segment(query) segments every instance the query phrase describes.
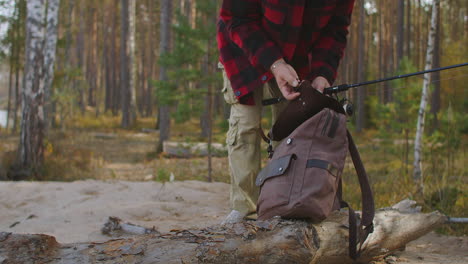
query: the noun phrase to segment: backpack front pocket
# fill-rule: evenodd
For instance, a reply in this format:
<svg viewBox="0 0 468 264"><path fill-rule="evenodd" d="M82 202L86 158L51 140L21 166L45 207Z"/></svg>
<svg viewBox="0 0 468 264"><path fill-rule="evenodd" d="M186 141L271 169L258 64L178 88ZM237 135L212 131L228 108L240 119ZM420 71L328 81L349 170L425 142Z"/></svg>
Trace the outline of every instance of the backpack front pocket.
<svg viewBox="0 0 468 264"><path fill-rule="evenodd" d="M262 208L262 210L268 210L275 207L288 204L290 198L292 185L293 181L290 177L294 177L294 167L293 165L296 159L295 153L271 161L259 174L256 180L256 185L261 187L260 195L258 203L258 208Z"/></svg>
<svg viewBox="0 0 468 264"><path fill-rule="evenodd" d="M307 163L299 200L302 208L300 211L304 213L303 217L310 218L315 221L321 221L327 217L333 209L333 208L338 186L338 169L329 162L324 160L314 159L308 159Z"/></svg>

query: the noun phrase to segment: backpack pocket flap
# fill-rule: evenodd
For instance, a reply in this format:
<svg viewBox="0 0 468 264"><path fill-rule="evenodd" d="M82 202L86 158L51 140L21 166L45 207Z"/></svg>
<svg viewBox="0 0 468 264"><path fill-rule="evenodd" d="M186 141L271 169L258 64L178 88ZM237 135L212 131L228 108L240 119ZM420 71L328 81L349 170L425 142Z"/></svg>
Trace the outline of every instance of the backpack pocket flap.
<svg viewBox="0 0 468 264"><path fill-rule="evenodd" d="M295 159L295 154L291 154L277 159L275 160L270 161L267 166L263 169L261 171L257 177L256 182L256 186L261 186L268 179L278 176L282 175L286 172L290 165L292 159Z"/></svg>
<svg viewBox="0 0 468 264"><path fill-rule="evenodd" d="M324 169L328 171L331 174L336 177L338 173L338 169L329 162L327 161L316 159L311 159L307 161L307 168L314 168L312 167Z"/></svg>

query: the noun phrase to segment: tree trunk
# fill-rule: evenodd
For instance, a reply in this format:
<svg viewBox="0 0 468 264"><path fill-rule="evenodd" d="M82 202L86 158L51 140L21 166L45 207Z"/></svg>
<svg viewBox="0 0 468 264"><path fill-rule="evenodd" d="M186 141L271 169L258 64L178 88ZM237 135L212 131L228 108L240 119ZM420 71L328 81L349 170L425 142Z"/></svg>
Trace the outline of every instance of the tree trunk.
<svg viewBox="0 0 468 264"><path fill-rule="evenodd" d="M121 40L121 90L122 112L122 120L121 124L123 128L128 128L134 125L136 119L135 98L135 79L136 73L134 52L135 50L135 25L134 21L135 13L135 0L121 0L121 33L122 31Z"/></svg>
<svg viewBox="0 0 468 264"><path fill-rule="evenodd" d="M45 124L46 125L45 129L48 130L51 125L51 121L54 114L51 102L52 102L53 91L52 87L54 76L54 68L56 56L56 51L58 35L58 15L60 4L60 0L42 0L46 2L46 31L44 53L45 58L44 63L44 76L45 104L44 112Z"/></svg>
<svg viewBox="0 0 468 264"><path fill-rule="evenodd" d="M359 3L359 10L360 18L358 32L359 36L358 59L358 82L364 81L365 77L365 69L364 60L365 50L364 52L365 44L365 34L364 30L365 18L366 17L364 5L366 1L362 0ZM357 109L356 124L356 128L357 132L361 132L365 125L364 120L366 115L365 110L365 87L357 87Z"/></svg>
<svg viewBox="0 0 468 264"><path fill-rule="evenodd" d="M104 32L106 28L105 24L107 20L106 20L104 15L101 15L101 10L105 7L105 3L98 2L96 1L97 8L96 19L95 30L96 34L95 41L95 50L96 58L95 56L96 66L96 84L95 107L95 114L98 118L101 112L102 100L104 99L103 92L105 92L105 82L106 84L104 57L106 56L101 45L101 43L105 43Z"/></svg>
<svg viewBox="0 0 468 264"><path fill-rule="evenodd" d="M402 58L403 58L404 52L404 41L405 43L404 35L404 22L405 18L404 9L405 11L404 4L404 0L398 0L397 15L397 59L396 63L397 67L400 67L400 63Z"/></svg>
<svg viewBox="0 0 468 264"><path fill-rule="evenodd" d="M16 62L15 65L15 102L13 112L13 126L12 133L16 133L18 126L18 108L20 107L22 99L20 93L20 82L21 84L20 78L21 68L23 68L23 64L21 62L24 58L24 48L25 46L23 41L23 45L19 44L17 45L15 57ZM16 32L16 38L15 42L18 43L23 39L25 35L26 13L27 13L26 9L26 0L19 0L17 3L16 8L18 8L18 15L17 20L14 27L14 31Z"/></svg>
<svg viewBox="0 0 468 264"><path fill-rule="evenodd" d="M152 84L154 73L155 53L152 48L149 48L149 56L148 60L149 64L149 67L146 78L146 89L147 93L145 99L144 97L145 103L145 112L147 117L153 116L153 84ZM156 13L155 10L155 4L153 0L149 0L148 9L150 21L154 21ZM156 41L155 34L156 36L155 28L152 23L148 26L150 27L149 32L149 46L153 45Z"/></svg>
<svg viewBox="0 0 468 264"><path fill-rule="evenodd" d="M414 156L414 162L413 179L416 185L417 185L418 193L423 194L424 190L422 170L422 139L424 131L426 107L428 102L429 90L430 78L431 74L425 74L424 77L420 106L418 113L417 129L415 137ZM432 9L431 26L429 31L428 42L428 46L426 55L426 59L425 70L429 70L432 67L436 28L437 26L437 18L439 10L438 8L439 6L440 0L434 0L433 3Z"/></svg>
<svg viewBox="0 0 468 264"><path fill-rule="evenodd" d="M12 114L12 105L11 103L13 95L13 80L15 69L20 67L18 66L19 62L19 49L20 45L18 43L18 38L20 33L18 28L20 21L20 9L19 4L16 3L13 18L14 16L13 28L12 33L12 41L10 49L9 72L8 91L6 125L6 130L8 130L10 126L10 117ZM17 98L14 99L18 102ZM13 114L16 115L16 112Z"/></svg>
<svg viewBox="0 0 468 264"><path fill-rule="evenodd" d="M383 35L384 27L384 21L383 16L384 18L383 10L384 8L383 1L379 1L379 11L380 11L378 15L379 19L378 24L378 41L379 39L378 48L378 63L379 65L378 78L383 78L384 74L385 74L384 51L384 38L383 40L384 34ZM385 103L385 90L383 89L379 89L379 100L381 104Z"/></svg>
<svg viewBox="0 0 468 264"><path fill-rule="evenodd" d="M74 28L75 6L76 5L75 0L69 0L61 6L59 12L59 17L64 16L64 18L61 24L63 25L63 36L64 42L63 53L59 52L57 55L57 68L67 75L63 77L63 82L67 86L72 85L73 81L74 74L72 72L75 66L73 60L72 48L74 44L73 40ZM72 107L68 106L69 111L64 111L63 106L64 102L56 98L53 98L50 103L51 105L51 114L50 127L56 127L60 126L61 129L65 129L64 116L70 114ZM57 115L57 106L62 106L62 108L58 115L60 121L60 125L57 121L56 115ZM65 88L63 87L57 87L59 91ZM59 32L61 31L59 25ZM63 13L60 13L61 9Z"/></svg>
<svg viewBox="0 0 468 264"><path fill-rule="evenodd" d="M15 71L15 102L13 112L13 127L12 131L14 134L17 130L18 122L18 109L21 103L20 92L20 68L17 64Z"/></svg>
<svg viewBox="0 0 468 264"><path fill-rule="evenodd" d="M172 16L172 7L173 3L172 0L161 0L161 8L160 37L160 56L170 52L171 30L170 31ZM163 142L169 138L170 130L170 118L169 105L162 103L164 101L160 99L160 104L158 113L159 115L159 126L160 132L159 141L156 150L157 152L161 152L163 147ZM160 66L159 81L164 82L168 80L167 71L164 66Z"/></svg>
<svg viewBox="0 0 468 264"><path fill-rule="evenodd" d="M72 41L73 28L72 30L73 21L73 17L75 5L75 0L69 0L68 3L68 7L67 20L65 37L66 41L65 50L65 59L66 61L65 66L66 68L70 68L72 67L71 62L70 55L71 57L71 48L73 40Z"/></svg>
<svg viewBox="0 0 468 264"><path fill-rule="evenodd" d="M248 221L232 225L222 226L215 226L200 230L176 230L166 234L160 234L155 231L147 235L141 235L125 239L116 239L101 243L58 244L54 237L43 235L16 235L8 233L0 233L0 258L9 263L55 263L66 264L98 262L103 263L230 263L321 263L337 263L344 264L353 262L348 256L347 212L335 212L321 224L313 224L303 221L290 221L275 219L265 222ZM396 208L377 211L375 218L375 228L364 244L359 263L366 263L377 260L402 248L408 243L426 234L447 221L446 217L437 212L425 214L399 210ZM135 227L128 229L146 232L147 229Z"/></svg>
<svg viewBox="0 0 468 264"><path fill-rule="evenodd" d="M431 98L432 99L431 106L431 113L433 117L433 123L431 128L431 132L433 132L437 129L439 124L438 121L438 114L440 110L441 106L441 86L440 79L441 73L438 71L432 74L432 81L434 88ZM440 61L442 49L440 48L441 44L441 39L444 39L442 35L441 28L441 12L438 12L434 48L433 68L438 68L441 66ZM440 10L440 2L439 4L438 10Z"/></svg>
<svg viewBox="0 0 468 264"><path fill-rule="evenodd" d="M145 117L145 113L144 109L145 105L144 103L145 99L143 99L147 96L146 85L146 75L147 77L146 68L147 63L146 60L147 56L146 52L146 46L145 48L143 44L141 50L141 56L139 57L138 72L138 91L137 102L136 104L139 115ZM143 37L142 43L146 43L145 39Z"/></svg>
<svg viewBox="0 0 468 264"><path fill-rule="evenodd" d="M147 85L148 67L149 65L148 60L151 47L148 47L148 42L147 40L151 34L150 27L146 24L141 23L139 27L139 32L146 32L143 34L139 34L138 41L137 41L139 53L138 58L138 82L137 103L136 105L140 116L146 117L145 108L146 99L147 95ZM149 19L149 13L150 11L146 1L144 1L139 8L139 17L142 17L144 19Z"/></svg>
<svg viewBox="0 0 468 264"><path fill-rule="evenodd" d="M117 115L120 108L120 104L121 100L120 99L121 95L120 88L123 85L119 81L119 68L122 63L121 61L118 61L118 53L117 49L116 44L118 40L117 35L118 21L119 19L115 12L111 12L113 23L111 37L111 54L110 61L112 68L111 76L112 86L113 91L112 94L112 111L113 115Z"/></svg>
<svg viewBox="0 0 468 264"><path fill-rule="evenodd" d="M212 151L213 131L213 106L212 85L209 85L208 88L208 123L209 127L208 134L208 166L207 164L208 170L207 181L212 183L213 179L212 174L213 174L212 165L212 158L213 154Z"/></svg>
<svg viewBox="0 0 468 264"><path fill-rule="evenodd" d="M422 12L423 8L422 5L421 0L418 0L417 3L416 10L417 8L417 14L416 18L417 20L416 25L417 23L416 38L416 42L415 46L416 52L416 64L417 68L421 68L424 63L425 62L421 62L424 60L424 56L422 55L424 51L423 29L423 17Z"/></svg>
<svg viewBox="0 0 468 264"><path fill-rule="evenodd" d="M208 148L208 165L207 163L208 170L207 181L212 183L212 153L213 125L213 117L214 119L213 110L213 88L210 82L207 86L208 90L206 100L206 109L207 107L206 116L207 130ZM212 41L208 40L207 43L207 53L205 57L206 63L206 71L208 75L211 71L210 63L210 53L209 53L211 46Z"/></svg>
<svg viewBox="0 0 468 264"><path fill-rule="evenodd" d="M390 1L392 2L386 3L387 7L385 9L387 23L385 23L385 28L386 43L385 47L386 51L385 50L386 67L385 74L388 76L394 73L395 69L395 65L394 56L395 52L394 45L394 24L387 20L391 20L394 14L395 1ZM386 103L393 102L393 88L391 82L384 82Z"/></svg>
<svg viewBox="0 0 468 264"><path fill-rule="evenodd" d="M204 138L208 138L210 133L210 118L211 96L209 90L209 84L203 83L199 84L198 83L199 88L203 90L203 94L205 94L205 98L204 102L205 106L202 113L201 114L200 119L201 137ZM205 74L208 74L208 57L206 54L203 58L201 72L206 76ZM207 87L206 90L203 88L204 86Z"/></svg>
<svg viewBox="0 0 468 264"><path fill-rule="evenodd" d="M136 43L136 0L129 0L129 28L128 47L129 49L128 54L129 60L128 58L129 68L129 95L130 105L129 109L130 113L129 125L131 126L135 124L137 115L136 106L136 97L137 75L137 68Z"/></svg>
<svg viewBox="0 0 468 264"><path fill-rule="evenodd" d="M96 99L97 95L98 70L97 63L97 48L99 47L97 43L97 20L96 18L97 14L97 9L92 7L88 9L87 16L89 17L87 26L88 38L86 51L87 55L86 64L86 77L88 85L88 94L87 105L92 107L96 107L97 105Z"/></svg>
<svg viewBox="0 0 468 264"><path fill-rule="evenodd" d="M128 17L129 9L128 0L121 0L121 7L120 5L121 13L121 20L120 53L120 95L122 111L122 119L121 124L125 129L128 125L129 119L129 102L127 93L129 89L129 65L127 53L127 49L128 41L127 42L129 28Z"/></svg>
<svg viewBox="0 0 468 264"><path fill-rule="evenodd" d="M6 130L8 131L10 125L11 105L13 90L13 84L14 66L15 68L14 56L16 48L15 49L16 45L11 45L10 53L9 70L8 90L7 105L6 125Z"/></svg>
<svg viewBox="0 0 468 264"><path fill-rule="evenodd" d="M76 67L80 70L82 75L84 62L84 58L85 32L85 20L83 19L85 14L85 7L83 7L83 3L80 3L80 8L79 15L81 19L78 20L79 26L79 31L77 35L77 41L75 52L76 50L76 63L77 63ZM81 113L84 114L85 112L85 94L84 89L82 84L79 80L75 80L73 84L74 88L77 92L79 97L78 99L78 103Z"/></svg>
<svg viewBox="0 0 468 264"><path fill-rule="evenodd" d="M405 37L406 43L406 53L405 55L409 58L411 58L411 51L412 29L411 19L412 11L411 13L412 8L411 1L413 0L406 0L407 5L406 6L406 39Z"/></svg>
<svg viewBox="0 0 468 264"><path fill-rule="evenodd" d="M26 54L23 87L23 111L21 123L21 128L20 143L18 151L17 169L29 171L29 177L31 173L36 174L38 169L42 167L43 163L44 146L43 142L45 135L47 122L45 118L45 110L47 94L50 89L52 83L54 71L55 54L57 39L57 28L59 0L31 0L27 2L27 23ZM13 174L12 179L19 180L19 174Z"/></svg>
<svg viewBox="0 0 468 264"><path fill-rule="evenodd" d="M113 82L112 77L112 68L114 67L111 62L112 55L112 49L110 48L112 45L110 42L115 40L109 38L111 37L110 30L111 32L111 28L108 24L109 18L110 17L109 13L114 13L112 12L106 12L105 18L104 31L104 37L103 56L105 80L105 91L104 112L112 110L112 101L114 88L112 85ZM111 5L106 5L106 8L110 9Z"/></svg>

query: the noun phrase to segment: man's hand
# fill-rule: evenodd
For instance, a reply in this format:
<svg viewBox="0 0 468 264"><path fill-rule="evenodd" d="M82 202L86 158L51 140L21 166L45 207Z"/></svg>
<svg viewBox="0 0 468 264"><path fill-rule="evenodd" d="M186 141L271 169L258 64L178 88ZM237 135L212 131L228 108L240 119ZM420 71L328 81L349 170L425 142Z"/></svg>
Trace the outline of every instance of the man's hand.
<svg viewBox="0 0 468 264"><path fill-rule="evenodd" d="M276 80L278 86L285 99L289 100L293 100L297 98L301 94L294 91L294 87L297 87L299 84L299 79L297 74L293 67L285 62L282 58L274 63L272 65L270 69L274 76Z"/></svg>
<svg viewBox="0 0 468 264"><path fill-rule="evenodd" d="M330 85L327 79L321 76L319 76L315 78L312 83L311 86L320 92L323 93L324 89L330 87Z"/></svg>

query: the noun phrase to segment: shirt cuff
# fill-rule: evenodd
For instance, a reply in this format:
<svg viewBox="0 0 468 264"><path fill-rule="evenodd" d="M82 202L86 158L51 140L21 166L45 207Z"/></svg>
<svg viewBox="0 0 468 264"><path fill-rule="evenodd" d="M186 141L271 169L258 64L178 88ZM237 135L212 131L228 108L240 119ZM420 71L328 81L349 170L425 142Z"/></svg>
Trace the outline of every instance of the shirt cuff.
<svg viewBox="0 0 468 264"><path fill-rule="evenodd" d="M325 66L323 66L313 71L308 77L309 80L312 81L318 77L320 76L324 77L328 81L330 85L333 85L334 82L336 77L336 72L332 71L332 70Z"/></svg>
<svg viewBox="0 0 468 264"><path fill-rule="evenodd" d="M250 93L246 95L239 98L238 99L240 104L245 105L255 105L255 101L254 98L253 93Z"/></svg>

